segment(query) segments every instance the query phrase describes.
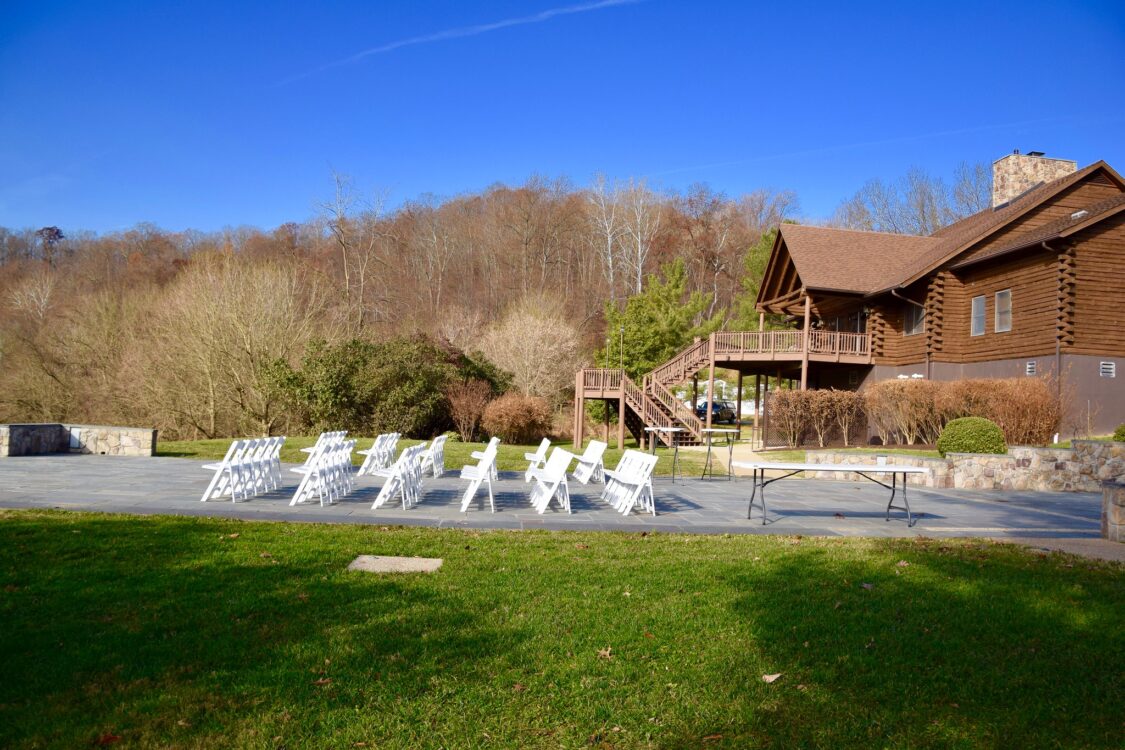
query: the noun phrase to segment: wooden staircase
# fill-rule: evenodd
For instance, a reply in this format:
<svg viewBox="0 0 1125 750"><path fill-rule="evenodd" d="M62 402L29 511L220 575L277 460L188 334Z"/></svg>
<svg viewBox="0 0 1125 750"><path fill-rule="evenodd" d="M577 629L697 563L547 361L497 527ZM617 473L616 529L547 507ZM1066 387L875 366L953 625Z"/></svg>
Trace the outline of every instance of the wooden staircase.
<svg viewBox="0 0 1125 750"><path fill-rule="evenodd" d="M577 417L586 398L619 402L624 425L641 443L648 442L645 427L677 427L685 430L676 437L681 445L702 444L705 423L696 416L693 409L680 401L671 389L717 363L799 363L804 369L809 361L855 364L872 364L872 337L868 334L818 330L806 331L789 329L769 331L719 332L693 343L645 376L639 386L619 368L587 368L578 372L576 380L576 435L580 434ZM666 446L672 443L673 435L657 432L655 437Z"/></svg>

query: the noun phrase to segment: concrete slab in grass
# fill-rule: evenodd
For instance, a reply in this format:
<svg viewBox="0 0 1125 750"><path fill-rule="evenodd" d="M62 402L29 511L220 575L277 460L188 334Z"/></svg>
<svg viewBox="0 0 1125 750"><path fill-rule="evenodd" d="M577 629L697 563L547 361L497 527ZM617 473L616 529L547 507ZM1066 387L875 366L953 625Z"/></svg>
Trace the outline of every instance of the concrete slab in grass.
<svg viewBox="0 0 1125 750"><path fill-rule="evenodd" d="M434 572L441 567L443 560L438 558L405 557L366 555L360 555L348 565L348 570L376 573Z"/></svg>

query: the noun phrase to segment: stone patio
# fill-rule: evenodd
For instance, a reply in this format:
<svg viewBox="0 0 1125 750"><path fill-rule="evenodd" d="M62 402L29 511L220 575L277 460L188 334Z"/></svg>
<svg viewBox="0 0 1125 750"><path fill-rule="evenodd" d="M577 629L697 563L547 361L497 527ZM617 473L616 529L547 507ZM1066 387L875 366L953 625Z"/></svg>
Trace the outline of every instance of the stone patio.
<svg viewBox="0 0 1125 750"><path fill-rule="evenodd" d="M561 511L554 505L542 516L530 509L522 476L506 472L495 485L497 512L490 514L484 490L468 513L460 513L459 501L464 484L453 470L440 479L427 478L421 504L409 510L388 504L375 511L370 506L384 480L371 477L357 477L356 490L335 506L288 506L298 476L287 471L285 488L238 504L227 501L199 502L210 476L199 461L175 458L145 458L73 455L17 457L0 462L0 508L45 508L139 514L164 514L282 521L483 528L714 533L764 533L812 535L1040 538L1097 538L1100 532L1101 494L911 489L908 497L919 522L911 529L901 512L893 512L889 523L883 517L889 492L873 484L792 479L769 486L770 524L745 519L750 486L748 480L656 478L655 489L658 516L620 516L599 499L600 485L571 483L573 515Z"/></svg>

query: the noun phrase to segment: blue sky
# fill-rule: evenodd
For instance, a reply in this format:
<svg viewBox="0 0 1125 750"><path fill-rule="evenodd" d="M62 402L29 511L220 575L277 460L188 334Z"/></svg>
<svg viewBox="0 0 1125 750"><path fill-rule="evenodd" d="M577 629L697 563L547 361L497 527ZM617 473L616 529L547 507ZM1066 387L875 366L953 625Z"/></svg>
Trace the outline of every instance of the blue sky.
<svg viewBox="0 0 1125 750"><path fill-rule="evenodd" d="M428 193L446 196L541 174L587 183L594 173L640 177L669 190L702 181L733 196L760 187L796 190L805 216L822 217L870 177L895 178L913 164L947 176L960 161L990 161L1016 148L1125 167L1125 2L897 3L604 2L419 0L415 2L189 2L5 0L0 6L0 225L110 231L148 221L173 230L248 225L266 228L311 216L331 191L332 170L348 174L365 190L387 190L393 203Z"/></svg>

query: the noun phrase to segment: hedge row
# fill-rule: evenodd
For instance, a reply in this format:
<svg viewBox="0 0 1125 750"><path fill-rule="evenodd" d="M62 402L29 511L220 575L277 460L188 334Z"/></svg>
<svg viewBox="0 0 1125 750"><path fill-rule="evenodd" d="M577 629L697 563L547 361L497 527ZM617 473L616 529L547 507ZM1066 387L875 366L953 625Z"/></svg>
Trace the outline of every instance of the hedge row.
<svg viewBox="0 0 1125 750"><path fill-rule="evenodd" d="M934 444L948 422L963 417L982 417L997 423L1009 445L1034 445L1048 443L1059 426L1063 412L1061 398L1048 380L1029 378L985 379L939 382L920 380L890 380L876 383L860 393L834 390L808 391L779 391L771 395L768 405L768 420L789 446L796 447L814 439L822 448L831 436L833 428L846 436L855 435L854 428L865 422L884 444Z"/></svg>

